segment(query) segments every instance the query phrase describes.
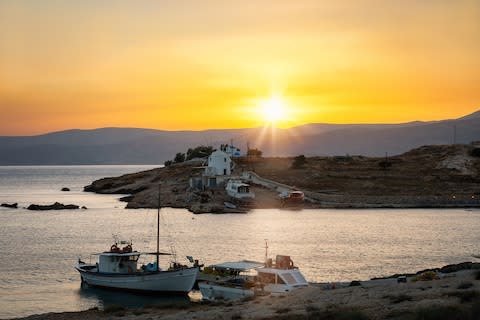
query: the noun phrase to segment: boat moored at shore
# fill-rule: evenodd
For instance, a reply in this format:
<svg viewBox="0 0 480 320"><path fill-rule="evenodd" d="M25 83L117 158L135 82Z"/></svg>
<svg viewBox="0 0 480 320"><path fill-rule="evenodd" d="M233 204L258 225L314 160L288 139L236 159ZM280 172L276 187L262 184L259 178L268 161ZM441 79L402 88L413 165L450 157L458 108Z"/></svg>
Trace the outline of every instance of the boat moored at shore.
<svg viewBox="0 0 480 320"><path fill-rule="evenodd" d="M98 262L94 264L87 264L79 259L75 268L80 273L82 284L112 289L124 290L142 292L150 292L176 294L186 294L192 289L195 283L199 269L198 260L194 261L192 257L187 257L193 266L182 265L176 262L171 262L168 270L161 270L159 263L159 257L162 255L171 255L168 253L163 253L159 251L160 226L160 187L159 185L158 199L157 222L157 241L156 251L152 253L143 253L133 250L131 241L115 241L108 251L97 254L98 258ZM149 263L138 268L138 260L142 254L149 255L154 255L156 259L155 263Z"/></svg>
<svg viewBox="0 0 480 320"><path fill-rule="evenodd" d="M277 255L275 263L270 258L264 263L245 260L234 262L227 262L210 266L204 270L203 275L204 279L208 279L209 275L211 279L198 282L204 300L227 299L227 300L253 296L257 294L266 294L279 295L284 294L309 285L300 271L299 268L295 266L289 256Z"/></svg>
<svg viewBox="0 0 480 320"><path fill-rule="evenodd" d="M75 268L80 274L82 283L98 287L131 291L182 294L188 293L192 288L195 282L198 272L198 267L182 265L174 262L167 270L162 270L158 267L156 262L143 265L139 268L137 264L139 257L144 254L151 254L133 251L130 243L119 250L117 242L107 251L97 254L98 258L98 262L94 264L88 264L79 260Z"/></svg>

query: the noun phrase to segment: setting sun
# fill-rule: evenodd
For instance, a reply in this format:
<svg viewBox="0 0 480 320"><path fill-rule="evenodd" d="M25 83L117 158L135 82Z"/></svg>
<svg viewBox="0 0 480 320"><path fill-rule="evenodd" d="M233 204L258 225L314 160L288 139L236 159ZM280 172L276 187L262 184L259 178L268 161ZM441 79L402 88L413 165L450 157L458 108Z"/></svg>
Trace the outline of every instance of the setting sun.
<svg viewBox="0 0 480 320"><path fill-rule="evenodd" d="M276 122L285 120L287 111L285 103L281 97L276 96L272 96L270 99L262 103L261 110L262 116L265 122L275 123Z"/></svg>

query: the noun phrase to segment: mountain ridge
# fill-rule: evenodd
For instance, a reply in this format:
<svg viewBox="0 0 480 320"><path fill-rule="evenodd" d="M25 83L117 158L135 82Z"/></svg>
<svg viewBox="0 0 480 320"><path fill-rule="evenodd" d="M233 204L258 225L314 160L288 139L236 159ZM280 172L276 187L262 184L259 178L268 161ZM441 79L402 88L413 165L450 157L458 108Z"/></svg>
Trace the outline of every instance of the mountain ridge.
<svg viewBox="0 0 480 320"><path fill-rule="evenodd" d="M300 154L312 156L319 155L323 156L353 154L372 156L383 156L387 154L399 154L421 145L461 143L466 144L480 139L480 110L460 118L436 121L414 121L396 124L338 124L318 123L308 124L286 129L274 129L266 127L235 129L212 129L197 131L190 130L172 131L143 128L128 128L110 127L91 129L72 129L33 136L0 136L0 165L41 165L116 164L144 164L161 163L172 158L178 152L185 152L189 148L199 145L212 145L216 147L223 143L228 143L232 140L235 145L245 150L247 145L262 150L265 156L294 156Z"/></svg>

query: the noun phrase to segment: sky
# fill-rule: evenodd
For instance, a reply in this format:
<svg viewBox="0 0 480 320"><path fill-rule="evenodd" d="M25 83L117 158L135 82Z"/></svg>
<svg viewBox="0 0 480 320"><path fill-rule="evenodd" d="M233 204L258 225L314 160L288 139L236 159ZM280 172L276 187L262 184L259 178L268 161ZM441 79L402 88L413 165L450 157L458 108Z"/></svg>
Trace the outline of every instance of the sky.
<svg viewBox="0 0 480 320"><path fill-rule="evenodd" d="M172 130L199 130L211 128L237 128L258 127L272 120L277 127L289 127L309 123L397 123L418 120L439 120L459 117L480 109L480 0L425 0L421 1L363 0L348 1L270 0L241 1L219 0L159 0L151 1L93 0L73 1L0 0L0 135L31 135L74 128L87 129L103 127L139 127Z"/></svg>

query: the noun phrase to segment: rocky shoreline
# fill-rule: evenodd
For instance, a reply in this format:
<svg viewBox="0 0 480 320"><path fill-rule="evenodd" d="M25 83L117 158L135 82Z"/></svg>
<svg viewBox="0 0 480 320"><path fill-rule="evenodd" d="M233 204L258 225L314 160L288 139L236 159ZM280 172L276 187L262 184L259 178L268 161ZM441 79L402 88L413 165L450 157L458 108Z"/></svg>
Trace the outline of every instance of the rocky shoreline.
<svg viewBox="0 0 480 320"><path fill-rule="evenodd" d="M122 318L128 320L169 319L189 319L193 320L212 319L258 319L263 320L278 319L282 320L293 319L393 319L401 320L416 319L478 319L480 315L480 263L465 262L455 265L421 271L405 278L405 282L397 281L397 277L363 281L355 281L348 285L334 285L312 284L306 288L296 290L284 296L262 296L236 301L221 301L210 303L175 304L160 306L151 306L133 310L126 309L120 305L108 306L102 311L96 308L79 312L51 313L20 318L27 320L59 320L104 319ZM451 271L446 273L434 270Z"/></svg>

